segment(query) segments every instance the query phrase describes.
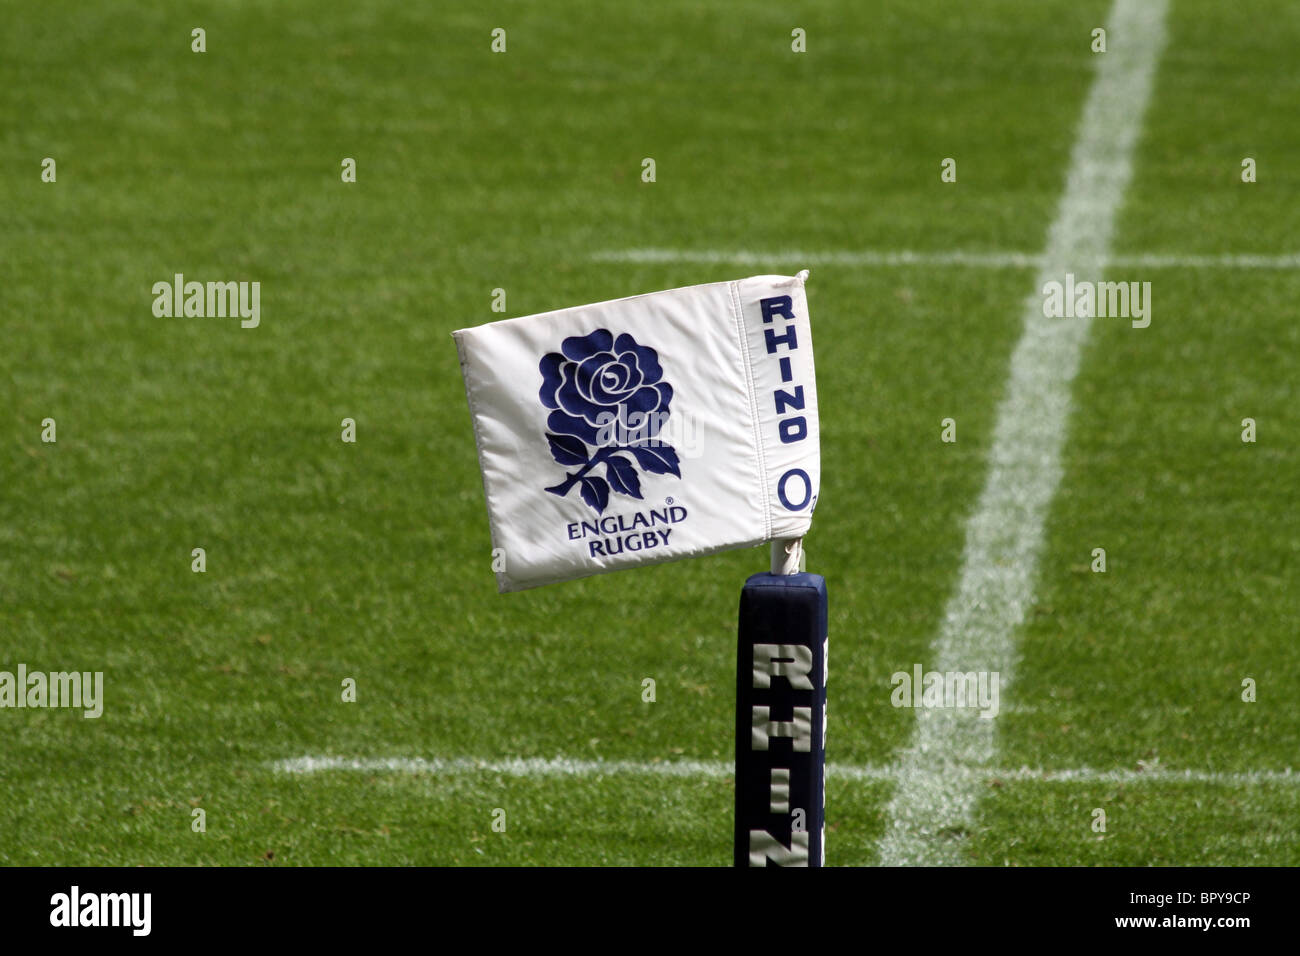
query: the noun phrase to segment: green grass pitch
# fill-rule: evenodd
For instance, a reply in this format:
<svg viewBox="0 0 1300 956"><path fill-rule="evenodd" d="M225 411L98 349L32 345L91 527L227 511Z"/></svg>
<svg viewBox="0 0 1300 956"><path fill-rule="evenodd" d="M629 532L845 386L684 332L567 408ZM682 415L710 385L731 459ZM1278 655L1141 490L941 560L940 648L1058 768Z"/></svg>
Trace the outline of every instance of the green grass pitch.
<svg viewBox="0 0 1300 956"><path fill-rule="evenodd" d="M831 591L828 760L887 769L910 739L916 715L890 706L890 673L925 663L953 587L1033 269L801 262L780 251L1039 252L1053 217L1094 66L1089 34L1106 19L1106 1L501 3L488 8L387 2L0 4L0 668L104 671L104 716L94 721L67 710L0 709L0 864L725 864L730 861L731 783L726 776L280 773L274 762L300 756L724 762L732 754L736 600L744 577L767 566L759 549L497 596L481 487L451 329L656 289L807 267L821 396L823 489L807 550ZM1016 634L1020 658L998 722L999 767L1097 771L1073 781L990 774L965 853L974 864L1300 864L1300 784L1252 774L1295 767L1300 750L1299 270L1171 266L1121 270L1154 286L1151 327L1098 318L1085 349L1029 620ZM1275 255L1300 252L1300 8L1287 0L1176 0L1114 245L1116 255ZM827 785L828 864L873 864L893 783L832 777ZM174 275L261 281L261 323L153 316L151 285ZM600 260L636 247L774 252L764 264ZM1116 781L1101 774L1142 767L1227 773L1226 782ZM940 182L942 158L958 159L958 182ZM1089 571L1093 547L1107 548L1107 573ZM1257 159L1258 182L1241 182L1242 158ZM947 416L959 422L955 445L938 439ZM356 420L356 443L340 441L341 419ZM791 52L793 28L807 31L807 53ZM340 181L343 158L356 159L357 182ZM1245 417L1257 421L1258 442L1240 441ZM1107 833L1089 827L1096 807L1107 808ZM490 311L496 288L506 289L506 316ZM507 52L490 50L495 27L507 30ZM656 182L640 181L644 157L656 159ZM206 53L191 52L193 28L206 30ZM43 158L56 160L57 181L41 182Z"/></svg>

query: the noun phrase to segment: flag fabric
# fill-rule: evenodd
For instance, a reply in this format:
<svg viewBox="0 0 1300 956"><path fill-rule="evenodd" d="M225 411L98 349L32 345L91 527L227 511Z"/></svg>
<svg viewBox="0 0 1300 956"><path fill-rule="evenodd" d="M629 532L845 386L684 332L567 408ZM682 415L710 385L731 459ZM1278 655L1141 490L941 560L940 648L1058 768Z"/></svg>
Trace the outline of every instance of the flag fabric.
<svg viewBox="0 0 1300 956"><path fill-rule="evenodd" d="M807 271L794 276L761 276L676 289L500 321L454 332L470 409L488 511L498 589L507 592L614 570L800 537L807 533L818 496L820 473L818 410L811 335L804 285Z"/></svg>

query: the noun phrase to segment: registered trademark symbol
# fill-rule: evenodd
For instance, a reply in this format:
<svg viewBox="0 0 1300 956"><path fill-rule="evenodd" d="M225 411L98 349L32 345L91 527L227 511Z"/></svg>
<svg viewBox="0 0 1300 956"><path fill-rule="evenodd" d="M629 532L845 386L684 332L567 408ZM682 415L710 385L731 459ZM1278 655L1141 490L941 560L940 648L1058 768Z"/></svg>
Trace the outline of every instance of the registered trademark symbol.
<svg viewBox="0 0 1300 956"><path fill-rule="evenodd" d="M674 501L673 497L670 496L665 499L665 503L668 505L673 505Z"/></svg>

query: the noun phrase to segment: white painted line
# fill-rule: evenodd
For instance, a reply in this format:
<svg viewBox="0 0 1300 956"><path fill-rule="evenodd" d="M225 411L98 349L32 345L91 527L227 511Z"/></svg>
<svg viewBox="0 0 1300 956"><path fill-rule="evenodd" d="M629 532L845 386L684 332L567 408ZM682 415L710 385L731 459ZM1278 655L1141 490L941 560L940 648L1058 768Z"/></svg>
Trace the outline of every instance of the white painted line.
<svg viewBox="0 0 1300 956"><path fill-rule="evenodd" d="M725 779L734 775L733 763L724 761L613 761L535 758L494 760L463 758L350 758L327 756L304 756L275 762L272 769L289 774L311 774L337 772L388 773L437 776L488 774L527 778L636 775L675 778ZM1252 786L1266 784L1300 786L1300 773L1291 770L1242 772L1183 770L1154 767L1143 770L1074 768L1054 770L1027 768L965 768L954 771L974 784L983 784L991 780L1038 781L1058 783L1189 784L1216 784L1230 786ZM828 764L827 778L853 781L890 782L898 780L905 770L898 766Z"/></svg>
<svg viewBox="0 0 1300 956"><path fill-rule="evenodd" d="M1000 673L1002 694L1012 684L1017 655L1016 633L1034 599L1034 584L1045 519L1060 478L1060 458L1071 402L1070 391L1091 320L1044 318L1040 290L1049 280L1063 280L1067 272L1097 282L1107 264L1115 220L1132 175L1132 159L1164 35L1166 0L1116 0L1107 21L1109 52L1093 58L1096 74L1083 112L1056 218L1051 226L1037 279L1024 305L1023 332L1012 356L1009 379L997 415L986 483L968 524L959 584L947 607L927 670ZM915 740L900 754L899 779L887 811L887 824L879 846L879 862L885 865L959 865L967 861L962 851L983 789L970 769L994 766L996 719L979 718L977 709L918 709Z"/></svg>
<svg viewBox="0 0 1300 956"><path fill-rule="evenodd" d="M306 774L328 771L353 771L443 775L479 773L491 773L521 777L594 776L639 774L674 777L724 777L733 774L732 764L719 762L681 761L649 762L576 760L565 758L516 758L500 760L481 760L470 758L347 758L323 756L304 756L277 762L274 766L280 772Z"/></svg>
<svg viewBox="0 0 1300 956"><path fill-rule="evenodd" d="M591 258L596 261L643 263L672 263L676 262L757 265L802 261L800 257L806 258L811 266L843 265L848 266L953 265L995 268L1032 268L1039 264L1042 257L1036 254L1005 251L983 252L948 251L942 252L908 251L830 251L826 252L729 250L689 250L645 248L596 252Z"/></svg>
<svg viewBox="0 0 1300 956"><path fill-rule="evenodd" d="M1007 250L978 252L957 250L943 251L895 250L823 251L690 250L653 248L599 251L590 258L604 262L728 264L766 267L782 271L806 264L811 267L844 266L879 267L919 266L964 267L995 269L1041 269L1047 261L1045 255ZM1300 253L1274 255L1252 254L1207 255L1167 253L1114 254L1106 261L1116 269L1205 269L1300 270Z"/></svg>

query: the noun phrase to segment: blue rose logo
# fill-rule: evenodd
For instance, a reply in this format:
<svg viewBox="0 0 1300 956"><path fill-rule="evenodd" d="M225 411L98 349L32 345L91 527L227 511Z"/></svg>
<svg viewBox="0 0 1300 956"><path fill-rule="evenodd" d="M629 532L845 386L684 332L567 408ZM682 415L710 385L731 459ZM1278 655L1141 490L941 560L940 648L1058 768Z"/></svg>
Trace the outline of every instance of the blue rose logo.
<svg viewBox="0 0 1300 956"><path fill-rule="evenodd" d="M554 460L563 467L577 467L560 484L544 489L563 498L577 484L583 501L598 513L604 513L611 490L641 500L639 469L652 474L670 474L680 479L679 459L675 450L657 438L669 415L674 389L665 381L656 350L639 344L626 332L615 338L609 330L599 328L587 335L564 338L559 351L546 354L538 364L543 381L538 398L550 411L546 436ZM604 465L603 477L595 471Z"/></svg>

